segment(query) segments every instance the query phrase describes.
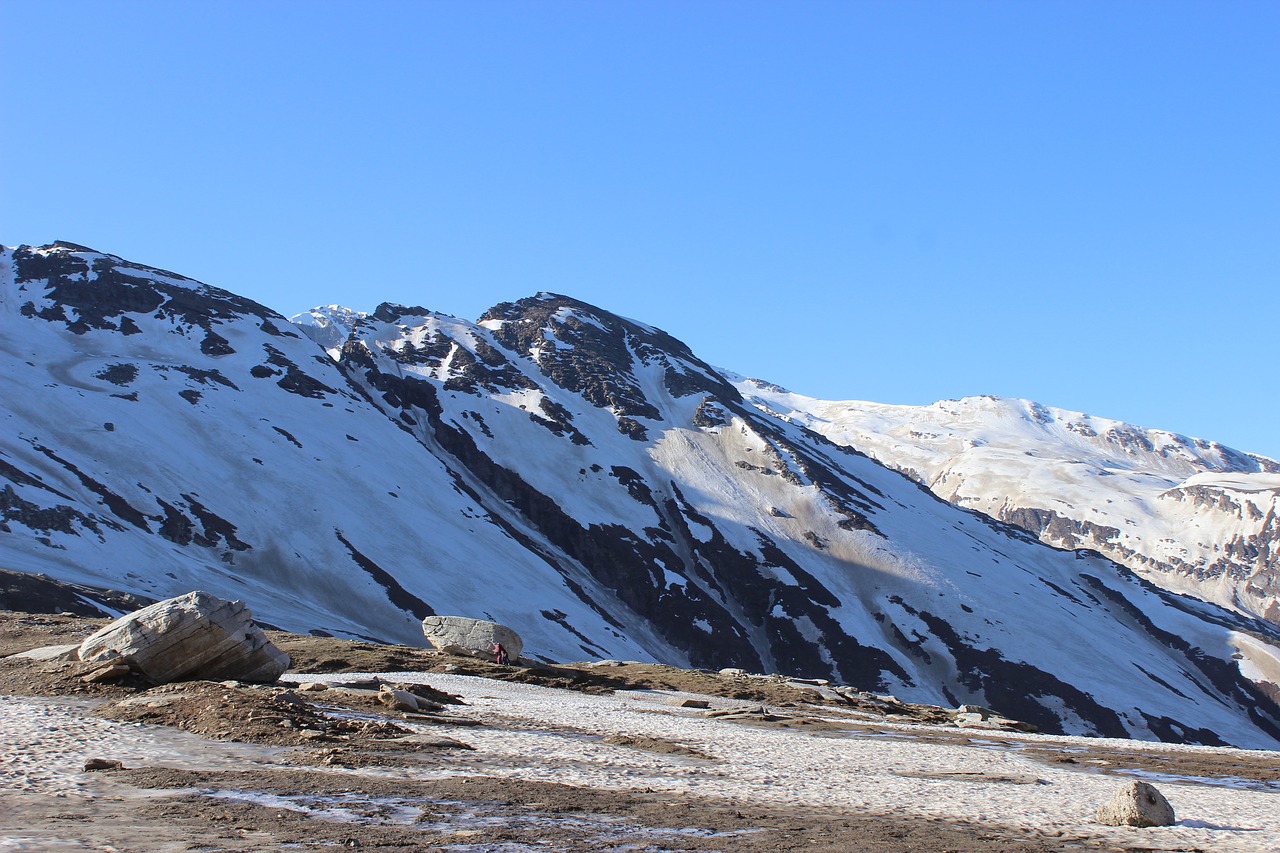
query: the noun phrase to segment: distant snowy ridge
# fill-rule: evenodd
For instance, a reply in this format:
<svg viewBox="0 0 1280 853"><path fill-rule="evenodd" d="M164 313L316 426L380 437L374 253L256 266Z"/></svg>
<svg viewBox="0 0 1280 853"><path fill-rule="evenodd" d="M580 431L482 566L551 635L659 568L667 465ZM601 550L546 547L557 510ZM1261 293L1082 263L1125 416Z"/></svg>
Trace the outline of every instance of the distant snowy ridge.
<svg viewBox="0 0 1280 853"><path fill-rule="evenodd" d="M897 406L855 401L824 401L795 394L763 382L738 378L737 386L753 403L904 472L947 500L1016 525L1058 547L1094 549L1136 570L1154 583L1280 623L1280 462L1211 442L1021 400L989 397L941 401L928 406Z"/></svg>
<svg viewBox="0 0 1280 853"><path fill-rule="evenodd" d="M330 304L290 318L291 322L301 326L309 337L336 358L337 352L350 335L351 329L367 314L337 305Z"/></svg>
<svg viewBox="0 0 1280 853"><path fill-rule="evenodd" d="M516 627L534 658L612 657L821 677L923 703L985 705L1052 731L1276 748L1280 742L1280 631L1264 622L1157 589L1102 557L1053 549L1012 527L942 501L893 469L747 401L727 377L663 331L555 293L503 304L473 322L424 309L384 303L368 314L330 306L295 324L243 297L76 245L0 251L0 560L7 567L159 597L197 588L247 601L262 620L291 630L420 643L419 619L434 612L490 619Z"/></svg>

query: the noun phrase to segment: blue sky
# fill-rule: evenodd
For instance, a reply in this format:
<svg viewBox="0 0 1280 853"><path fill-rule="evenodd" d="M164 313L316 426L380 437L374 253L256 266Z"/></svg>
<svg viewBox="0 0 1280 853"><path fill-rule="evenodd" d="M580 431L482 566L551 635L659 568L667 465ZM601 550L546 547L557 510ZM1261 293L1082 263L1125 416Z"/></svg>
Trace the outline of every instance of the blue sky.
<svg viewBox="0 0 1280 853"><path fill-rule="evenodd" d="M1014 396L1191 434L1280 458L1280 4L1268 2L528 2L1 2L0 71L6 116L0 124L0 243L75 241L240 292L289 315L331 301L370 311L380 300L415 304L473 319L493 304L551 289L666 328L710 362L815 396L916 404L973 394Z"/></svg>

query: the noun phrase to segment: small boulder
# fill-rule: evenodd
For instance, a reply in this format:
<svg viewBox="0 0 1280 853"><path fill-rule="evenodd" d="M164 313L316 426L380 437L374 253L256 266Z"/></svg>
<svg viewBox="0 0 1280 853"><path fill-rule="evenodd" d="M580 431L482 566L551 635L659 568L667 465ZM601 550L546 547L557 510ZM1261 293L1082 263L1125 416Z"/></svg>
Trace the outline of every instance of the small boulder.
<svg viewBox="0 0 1280 853"><path fill-rule="evenodd" d="M380 690L377 697L382 704L393 710L415 713L420 710L418 698L411 692L383 685Z"/></svg>
<svg viewBox="0 0 1280 853"><path fill-rule="evenodd" d="M1096 818L1099 823L1110 826L1128 826L1141 827L1170 826L1175 824L1174 810L1165 797L1152 785L1139 781L1132 781L1120 788L1113 796L1110 801L1099 808Z"/></svg>
<svg viewBox="0 0 1280 853"><path fill-rule="evenodd" d="M248 682L274 682L289 666L289 657L272 644L253 621L250 612L242 601L227 601L200 590L156 603L115 621L87 638L79 647L79 658L85 662L106 661L127 666L153 682L162 683L185 679L203 679L213 681L232 679Z"/></svg>
<svg viewBox="0 0 1280 853"><path fill-rule="evenodd" d="M512 629L498 623L455 616L428 616L421 622L424 634L433 647L444 652L493 660L494 643L501 643L506 650L511 661L519 660L523 647L522 638Z"/></svg>
<svg viewBox="0 0 1280 853"><path fill-rule="evenodd" d="M991 716L995 716L995 712L990 709L983 706L969 704L965 704L959 706L954 713L959 717L963 717L966 715L976 715L971 719L981 720L985 720Z"/></svg>

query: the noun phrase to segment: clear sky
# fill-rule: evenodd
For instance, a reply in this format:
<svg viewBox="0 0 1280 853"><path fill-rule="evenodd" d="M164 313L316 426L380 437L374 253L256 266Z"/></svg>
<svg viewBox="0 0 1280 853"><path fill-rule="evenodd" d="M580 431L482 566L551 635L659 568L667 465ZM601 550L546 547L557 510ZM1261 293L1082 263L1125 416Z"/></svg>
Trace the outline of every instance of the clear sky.
<svg viewBox="0 0 1280 853"><path fill-rule="evenodd" d="M324 2L78 2L1 0L0 243L70 240L237 291L289 315L328 302L370 311L381 300L420 305L475 320L490 305L551 289L667 329L712 363L819 397L916 404L973 394L1013 396L1222 441L1244 450L1280 456L1280 2L888 2L662 2Z"/></svg>

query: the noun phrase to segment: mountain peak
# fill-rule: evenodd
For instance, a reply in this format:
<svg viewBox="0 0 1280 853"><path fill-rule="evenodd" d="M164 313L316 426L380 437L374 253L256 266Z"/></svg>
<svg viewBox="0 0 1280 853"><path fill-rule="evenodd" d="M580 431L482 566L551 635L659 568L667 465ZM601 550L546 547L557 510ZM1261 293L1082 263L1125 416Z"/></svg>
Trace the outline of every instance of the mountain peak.
<svg viewBox="0 0 1280 853"><path fill-rule="evenodd" d="M542 371L558 385L582 394L591 402L628 418L661 419L648 388L661 387L676 397L702 392L733 402L741 401L740 394L711 367L695 356L688 346L664 331L567 296L543 292L534 297L497 305L480 319L507 348L533 359ZM633 427L632 436L640 436L644 431Z"/></svg>
<svg viewBox="0 0 1280 853"><path fill-rule="evenodd" d="M61 251L78 252L96 254L103 254L96 250L82 245L58 239L51 244L44 248L50 251Z"/></svg>
<svg viewBox="0 0 1280 853"><path fill-rule="evenodd" d="M276 325L285 318L259 303L173 272L136 263L70 243L61 241L44 247L20 247L6 251L12 259L18 311L24 316L62 324L77 336L98 332L117 332L126 336L138 333L145 316L161 317L188 329L201 328L205 332L202 346L205 352L227 354L233 350L215 327L244 316L253 316L269 334L294 335Z"/></svg>

